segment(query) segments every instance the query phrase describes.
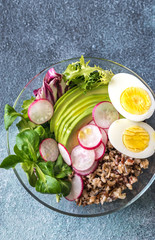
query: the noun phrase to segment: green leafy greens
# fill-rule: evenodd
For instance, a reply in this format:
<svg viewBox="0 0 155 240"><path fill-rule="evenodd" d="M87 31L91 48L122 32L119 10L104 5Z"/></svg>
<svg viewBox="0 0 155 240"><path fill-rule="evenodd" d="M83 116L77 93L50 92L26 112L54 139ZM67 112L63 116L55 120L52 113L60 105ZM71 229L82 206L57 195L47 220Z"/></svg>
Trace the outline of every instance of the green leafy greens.
<svg viewBox="0 0 155 240"><path fill-rule="evenodd" d="M16 125L18 128L19 132L16 137L16 143L14 147L14 155L10 155L4 159L0 165L0 168L6 168L4 169L15 168L16 164L20 163L27 176L29 182L32 187L35 187L36 191L43 193L50 194L55 194L58 202L61 198L61 197L69 194L71 187L71 183L68 179L68 175L72 174L72 169L64 162L60 154L56 162L45 162L40 155L39 150L39 146L42 140L48 138L54 138L54 134L50 132L50 126L48 122L41 125L37 125L33 123L29 120L28 113L28 108L35 98L31 96L31 99L26 100L23 102L22 109L21 113L18 113L14 108L7 104L5 107L4 120L6 131L13 123L17 117L21 117L21 119Z"/></svg>
<svg viewBox="0 0 155 240"><path fill-rule="evenodd" d="M63 77L67 85L71 88L75 86L77 86L85 91L96 87L100 85L101 84L108 84L114 74L110 71L108 70L104 70L98 66L92 66L94 67L89 66L89 61L85 63L84 58L85 57L81 56L80 61L70 64L68 66L64 72L63 75Z"/></svg>
<svg viewBox="0 0 155 240"><path fill-rule="evenodd" d="M16 164L21 163L22 169L26 172L29 182L31 186L36 188L36 191L43 193L58 194L57 199L60 199L59 195L61 196L65 196L69 194L71 187L71 183L68 179L68 175L72 174L72 169L64 162L60 154L56 162L47 162L43 161L40 157L39 150L39 145L42 138L42 134L40 135L35 130L27 129L17 134L16 139L16 144L14 147L14 151L16 155L10 155L3 160L0 166L0 168L6 168L4 169L15 168ZM44 128L40 125L41 133L45 132Z"/></svg>
<svg viewBox="0 0 155 240"><path fill-rule="evenodd" d="M19 163L23 162L23 158L20 157L22 156L14 155L10 155L4 159L0 166L0 168L4 168L7 169L15 167L17 163Z"/></svg>
<svg viewBox="0 0 155 240"><path fill-rule="evenodd" d="M8 130L9 128L13 123L16 119L17 117L21 117L21 119L19 123L17 123L18 130L21 131L25 129L29 129L29 128L33 129L36 125L29 120L28 115L28 108L30 105L35 99L34 97L30 97L32 98L24 101L23 102L22 109L21 113L19 113L11 106L7 104L5 105L4 114L4 119L5 129Z"/></svg>
<svg viewBox="0 0 155 240"><path fill-rule="evenodd" d="M22 115L23 114L16 112L14 108L7 104L5 106L4 112L5 111L4 115L4 119L5 129L8 130L9 128L16 119L18 116L22 117Z"/></svg>

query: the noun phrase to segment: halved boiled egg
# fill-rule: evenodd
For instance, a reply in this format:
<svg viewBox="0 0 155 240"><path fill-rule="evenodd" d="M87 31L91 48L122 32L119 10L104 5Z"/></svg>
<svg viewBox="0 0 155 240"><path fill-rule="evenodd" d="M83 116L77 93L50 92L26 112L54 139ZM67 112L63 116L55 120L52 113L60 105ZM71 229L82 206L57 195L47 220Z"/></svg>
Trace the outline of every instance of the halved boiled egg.
<svg viewBox="0 0 155 240"><path fill-rule="evenodd" d="M154 154L155 150L155 132L153 128L149 125L147 123L141 122L135 122L125 119L119 119L112 123L109 129L108 134L109 139L111 143L117 150L126 155L133 158L145 158L149 157Z"/></svg>
<svg viewBox="0 0 155 240"><path fill-rule="evenodd" d="M155 109L155 101L153 96L149 89L136 77L130 74L124 73L119 73L115 75L114 75L111 80L108 86L108 91L110 99L112 103L119 113L125 117L126 118L133 121L142 121L151 117Z"/></svg>

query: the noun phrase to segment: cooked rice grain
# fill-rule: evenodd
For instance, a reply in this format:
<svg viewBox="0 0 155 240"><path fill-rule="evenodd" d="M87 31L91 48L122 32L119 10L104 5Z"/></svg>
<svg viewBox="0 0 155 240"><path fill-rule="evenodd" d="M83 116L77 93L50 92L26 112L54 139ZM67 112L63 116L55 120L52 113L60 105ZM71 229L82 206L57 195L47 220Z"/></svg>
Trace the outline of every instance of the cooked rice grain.
<svg viewBox="0 0 155 240"><path fill-rule="evenodd" d="M149 162L147 159L136 159L128 157L123 154L119 152L113 147L109 141L106 148L106 151L103 157L99 162L97 169L92 173L86 176L83 176L84 188L83 192L80 198L76 200L77 205L81 205L84 206L89 205L94 203L97 204L107 202L111 202L117 199L124 199L127 194L122 192L127 188L132 191L132 184L138 181L138 177L141 173L143 168L148 168Z"/></svg>

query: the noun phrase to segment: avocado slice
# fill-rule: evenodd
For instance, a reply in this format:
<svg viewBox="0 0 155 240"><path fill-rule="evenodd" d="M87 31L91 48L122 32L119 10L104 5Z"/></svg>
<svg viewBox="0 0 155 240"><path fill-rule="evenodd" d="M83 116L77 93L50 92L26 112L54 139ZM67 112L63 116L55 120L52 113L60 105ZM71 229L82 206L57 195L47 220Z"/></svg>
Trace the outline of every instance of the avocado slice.
<svg viewBox="0 0 155 240"><path fill-rule="evenodd" d="M59 122L60 117L62 117L65 112L66 112L68 108L78 101L87 97L93 94L108 94L108 89L107 85L102 84L94 89L88 90L87 93L84 93L82 89L76 88L68 94L67 93L66 91L66 97L64 97L59 105L57 105L57 107L54 112L54 114L51 120L50 124L50 128L51 132L56 131L57 125L56 127L58 120Z"/></svg>
<svg viewBox="0 0 155 240"><path fill-rule="evenodd" d="M78 87L74 87L70 89L57 100L54 106L54 110L56 111L56 110L60 105L63 100L65 100L66 97L73 92L74 92L75 89L78 89Z"/></svg>
<svg viewBox="0 0 155 240"><path fill-rule="evenodd" d="M65 114L57 126L55 133L56 138L59 143L60 140L62 136L63 138L63 134L70 124L80 115L86 110L90 107L92 106L93 107L98 103L102 101L108 100L106 96L102 94L96 95L98 94L94 94L94 95L89 96L83 99L72 106Z"/></svg>
<svg viewBox="0 0 155 240"><path fill-rule="evenodd" d="M61 115L65 108L67 108L78 96L82 94L82 90L80 90L80 89L76 87L76 88L72 90L74 91L70 91L68 94L68 91L61 97L58 99L60 100L58 105L55 107L54 108L54 114L52 118L51 119L50 124L50 128L51 132L53 132L55 127L55 121L58 120L58 119Z"/></svg>
<svg viewBox="0 0 155 240"><path fill-rule="evenodd" d="M92 103L88 105L90 106L87 106L87 108L82 109L80 114L71 118L70 120L66 122L66 120L64 125L60 127L60 129L58 137L58 142L60 141L61 143L61 139L65 138L68 131L67 131L71 125L72 125L75 120L76 122L77 117L81 115L83 118L83 113L90 108L93 109L93 108L99 101L95 102Z"/></svg>
<svg viewBox="0 0 155 240"><path fill-rule="evenodd" d="M102 84L102 85L90 90L85 93L80 89L77 87L72 88L72 89L67 91L57 102L54 107L54 114L51 120L50 124L50 128L53 133L54 130L55 136L57 141L61 143L71 152L72 148L78 144L77 135L78 130L83 126L90 122L92 119L92 111L95 105L100 102L103 101L109 101L108 89L107 85Z"/></svg>
<svg viewBox="0 0 155 240"><path fill-rule="evenodd" d="M66 147L69 152L71 152L72 148L77 145L78 145L77 134L78 130L82 127L88 123L92 120L92 112L93 106L92 106L89 108L76 118L76 120L72 122L72 124L67 128L65 133L60 143L61 143Z"/></svg>

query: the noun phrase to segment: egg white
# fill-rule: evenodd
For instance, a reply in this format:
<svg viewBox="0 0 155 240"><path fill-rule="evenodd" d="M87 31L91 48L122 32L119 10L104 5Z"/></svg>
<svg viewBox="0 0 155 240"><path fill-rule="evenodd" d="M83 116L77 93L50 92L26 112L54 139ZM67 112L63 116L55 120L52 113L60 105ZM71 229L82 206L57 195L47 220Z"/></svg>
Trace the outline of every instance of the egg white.
<svg viewBox="0 0 155 240"><path fill-rule="evenodd" d="M155 109L155 101L153 96L149 89L136 77L130 74L126 73L119 73L115 75L114 75L111 80L108 86L108 91L110 99L112 103L119 113L125 117L126 118L130 120L140 122L138 121L143 121L151 117ZM120 101L120 97L123 91L127 88L129 88L130 87L138 87L142 88L147 91L151 99L151 105L149 109L146 113L140 115L132 114L126 111L121 105Z"/></svg>
<svg viewBox="0 0 155 240"><path fill-rule="evenodd" d="M149 157L153 155L155 151L155 132L153 128L149 125L147 123L141 122L135 122L125 119L119 119L112 123L109 129L108 134L109 139L112 145L120 152L130 157L135 158L141 158L141 159ZM148 133L150 138L148 147L144 150L140 152L136 153L131 151L126 148L123 142L122 137L125 130L130 127L135 126L135 125L144 128Z"/></svg>

